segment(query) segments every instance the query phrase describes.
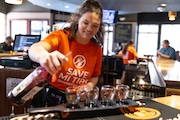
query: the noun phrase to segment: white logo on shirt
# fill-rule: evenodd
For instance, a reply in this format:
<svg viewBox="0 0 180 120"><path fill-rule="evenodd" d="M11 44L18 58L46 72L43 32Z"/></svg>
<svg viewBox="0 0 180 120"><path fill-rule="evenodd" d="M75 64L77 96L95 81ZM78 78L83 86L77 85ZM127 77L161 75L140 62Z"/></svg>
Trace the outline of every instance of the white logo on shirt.
<svg viewBox="0 0 180 120"><path fill-rule="evenodd" d="M76 55L73 59L73 64L78 68L83 68L86 64L86 60L84 56L80 55Z"/></svg>

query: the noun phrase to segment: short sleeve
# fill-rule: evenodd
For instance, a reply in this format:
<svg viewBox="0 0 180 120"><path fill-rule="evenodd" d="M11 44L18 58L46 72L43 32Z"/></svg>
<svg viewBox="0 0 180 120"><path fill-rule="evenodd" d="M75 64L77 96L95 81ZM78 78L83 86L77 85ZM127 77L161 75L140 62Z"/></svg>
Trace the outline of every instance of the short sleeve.
<svg viewBox="0 0 180 120"><path fill-rule="evenodd" d="M65 35L65 33L61 30L57 31L56 31L49 34L46 38L41 41L41 42L45 42L49 43L51 47L51 51L54 51L58 49L60 44L61 44L63 40L67 39L67 35Z"/></svg>

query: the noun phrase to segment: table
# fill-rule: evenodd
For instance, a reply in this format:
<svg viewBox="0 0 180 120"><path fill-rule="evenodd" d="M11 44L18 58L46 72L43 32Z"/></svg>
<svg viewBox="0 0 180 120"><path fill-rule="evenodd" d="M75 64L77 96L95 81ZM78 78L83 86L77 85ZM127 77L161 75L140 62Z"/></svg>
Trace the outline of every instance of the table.
<svg viewBox="0 0 180 120"><path fill-rule="evenodd" d="M179 109L180 111L180 104L179 99L180 101L180 96L176 95L172 95L170 96L162 97L151 99L153 100L160 103L167 105L173 108Z"/></svg>

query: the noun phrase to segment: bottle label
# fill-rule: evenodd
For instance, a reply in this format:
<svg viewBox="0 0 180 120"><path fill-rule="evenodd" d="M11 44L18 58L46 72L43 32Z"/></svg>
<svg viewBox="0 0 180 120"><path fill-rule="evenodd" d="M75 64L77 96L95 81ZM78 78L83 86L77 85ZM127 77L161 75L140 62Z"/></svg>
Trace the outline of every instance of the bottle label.
<svg viewBox="0 0 180 120"><path fill-rule="evenodd" d="M23 101L26 101L33 97L36 93L40 91L43 87L40 87L36 86L32 89L21 98Z"/></svg>
<svg viewBox="0 0 180 120"><path fill-rule="evenodd" d="M35 78L39 76L40 72L41 71L37 71L35 70L30 74L21 82L15 87L12 91L13 96L15 97L24 90L27 86L31 84Z"/></svg>

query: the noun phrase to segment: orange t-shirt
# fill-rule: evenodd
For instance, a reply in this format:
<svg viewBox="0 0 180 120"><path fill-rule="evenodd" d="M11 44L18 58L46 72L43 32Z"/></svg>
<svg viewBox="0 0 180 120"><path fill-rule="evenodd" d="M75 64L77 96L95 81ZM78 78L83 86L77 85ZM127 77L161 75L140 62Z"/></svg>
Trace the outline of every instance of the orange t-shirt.
<svg viewBox="0 0 180 120"><path fill-rule="evenodd" d="M61 90L65 91L65 89L69 86L76 86L80 85L85 84L88 82L91 77L96 77L100 75L102 62L102 51L101 47L92 41L85 45L79 43L75 40L69 41L68 38L69 32L65 33L61 30L60 30L52 33L41 42L48 42L51 46L52 49L51 52L57 50L63 54L65 55L66 54L71 51L72 51L72 54L68 57L69 61L62 67L62 70L52 76L52 80L50 84L55 87Z"/></svg>
<svg viewBox="0 0 180 120"><path fill-rule="evenodd" d="M128 64L128 61L131 60L135 60L137 57L137 53L134 47L130 46L128 46L127 51L125 55L123 54L122 56L123 60L123 64Z"/></svg>

